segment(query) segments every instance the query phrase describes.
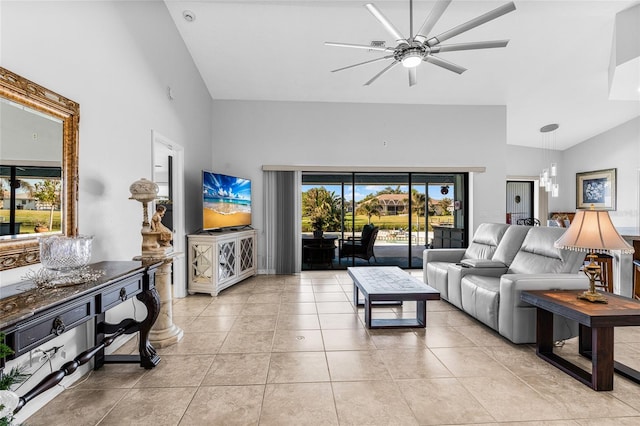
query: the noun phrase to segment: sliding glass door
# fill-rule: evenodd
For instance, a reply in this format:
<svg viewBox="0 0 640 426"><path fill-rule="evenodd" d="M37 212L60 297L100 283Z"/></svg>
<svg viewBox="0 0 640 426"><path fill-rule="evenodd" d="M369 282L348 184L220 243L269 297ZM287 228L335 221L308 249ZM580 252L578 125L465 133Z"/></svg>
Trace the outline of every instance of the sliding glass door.
<svg viewBox="0 0 640 426"><path fill-rule="evenodd" d="M303 258L302 269L314 269L345 268L349 266L398 266L404 268L422 268L422 251L433 243L433 225L464 228L466 197L466 174L392 173L374 173L352 172L330 173L302 173L302 218Z"/></svg>
<svg viewBox="0 0 640 426"><path fill-rule="evenodd" d="M413 206L421 211L413 213L416 218L420 217L420 224L423 230L418 232L419 239L423 237L428 247L443 248L449 248L466 247L467 219L466 210L468 203L467 197L468 175L463 173L442 174L412 174L412 186L416 193L420 197L425 194L424 198L419 198ZM413 255L412 262L412 268L421 267L422 257ZM455 235L455 242L451 242L451 235ZM424 199L424 208L420 207Z"/></svg>
<svg viewBox="0 0 640 426"><path fill-rule="evenodd" d="M409 188L409 175L405 173L354 173L355 232L351 236L355 238L361 238L367 225L372 225L377 233L370 253L365 252L364 256L345 257L343 262L349 266L359 266L371 264L382 265L393 265L405 268L409 267L408 260L411 235Z"/></svg>

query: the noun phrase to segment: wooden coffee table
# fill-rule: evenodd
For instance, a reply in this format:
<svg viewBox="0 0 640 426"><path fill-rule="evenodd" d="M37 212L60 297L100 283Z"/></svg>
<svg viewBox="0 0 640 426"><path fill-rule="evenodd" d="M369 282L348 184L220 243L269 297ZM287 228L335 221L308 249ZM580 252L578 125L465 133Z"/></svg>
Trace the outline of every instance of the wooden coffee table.
<svg viewBox="0 0 640 426"><path fill-rule="evenodd" d="M347 267L348 272L354 283L354 306L364 306L365 314L365 323L368 328L396 328L405 327L424 328L426 324L426 300L440 300L440 293L417 278L413 277L398 267ZM380 319L372 319L371 313L372 305L376 302L397 302L399 301L417 301L417 307L416 318ZM364 295L364 303L359 302L359 291Z"/></svg>
<svg viewBox="0 0 640 426"><path fill-rule="evenodd" d="M585 384L599 391L613 389L614 371L640 384L640 372L614 360L614 327L640 325L640 301L605 292L609 304L592 303L584 300L577 299L577 295L583 291L575 290L535 290L537 291L522 291L521 300L537 307L536 351L538 356ZM592 365L591 373L553 353L553 313L579 322L579 354L591 359Z"/></svg>

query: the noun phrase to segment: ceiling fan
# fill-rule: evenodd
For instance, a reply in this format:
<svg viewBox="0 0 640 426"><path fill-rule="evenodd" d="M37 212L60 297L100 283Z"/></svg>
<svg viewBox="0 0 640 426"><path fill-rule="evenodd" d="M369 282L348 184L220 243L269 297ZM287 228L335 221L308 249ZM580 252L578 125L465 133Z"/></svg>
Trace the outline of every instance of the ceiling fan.
<svg viewBox="0 0 640 426"><path fill-rule="evenodd" d="M391 60L394 61L363 85L368 86L381 76L400 63L408 69L410 86L417 84L417 76L416 69L423 61L428 62L459 74L465 72L466 68L443 59L433 54L443 52L506 47L509 40L484 41L442 45L440 43L467 31L515 10L515 4L510 2L453 28L434 36L429 35L437 22L450 4L452 0L438 0L417 33L413 34L413 1L410 0L410 37L406 38L399 31L382 13L374 4L368 2L365 6L392 36L397 43L396 47L390 47L332 42L325 42L325 45L332 46L363 49L388 53L388 55L356 64L332 70L332 73L380 61Z"/></svg>

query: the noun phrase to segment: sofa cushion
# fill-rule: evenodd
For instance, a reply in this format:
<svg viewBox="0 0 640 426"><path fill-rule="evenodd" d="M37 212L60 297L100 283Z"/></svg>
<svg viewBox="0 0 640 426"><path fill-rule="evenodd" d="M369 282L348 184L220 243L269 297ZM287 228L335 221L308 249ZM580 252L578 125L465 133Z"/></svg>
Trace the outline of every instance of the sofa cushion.
<svg viewBox="0 0 640 426"><path fill-rule="evenodd" d="M463 259L492 259L497 247L509 226L508 224L484 223L479 225L469 245L464 254Z"/></svg>
<svg viewBox="0 0 640 426"><path fill-rule="evenodd" d="M448 267L448 302L463 310L462 300L461 285L462 279L466 276L478 276L499 278L501 276L507 271L507 266L500 263L494 263L495 266L491 267L482 267L478 268L461 266L461 264L453 264ZM494 261L486 261L490 263Z"/></svg>
<svg viewBox="0 0 640 426"><path fill-rule="evenodd" d="M578 271L585 257L584 253L559 249L554 247L554 243L566 230L565 228L551 227L532 227L528 232L519 250L509 268L508 273L513 274L567 273L573 273Z"/></svg>
<svg viewBox="0 0 640 426"><path fill-rule="evenodd" d="M500 278L475 275L467 275L461 280L462 306L464 310L475 318L494 329L498 331L498 320L500 296Z"/></svg>
<svg viewBox="0 0 640 426"><path fill-rule="evenodd" d="M495 261L501 262L508 266L512 263L516 255L528 233L533 227L529 226L524 226L512 225L506 230L492 258Z"/></svg>

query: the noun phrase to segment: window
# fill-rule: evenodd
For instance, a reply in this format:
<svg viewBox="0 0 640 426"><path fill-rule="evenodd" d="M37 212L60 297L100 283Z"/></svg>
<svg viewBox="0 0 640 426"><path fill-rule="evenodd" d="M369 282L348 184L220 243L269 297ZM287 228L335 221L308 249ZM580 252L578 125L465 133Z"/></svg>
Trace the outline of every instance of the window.
<svg viewBox="0 0 640 426"><path fill-rule="evenodd" d="M61 231L62 218L61 213L61 167L21 166L11 165L9 166L0 166L0 236L7 236L32 233L36 232Z"/></svg>
<svg viewBox="0 0 640 426"><path fill-rule="evenodd" d="M397 266L405 268L422 268L422 251L429 246L433 237L432 226L446 226L465 228L466 185L467 173L370 173L352 172L332 173L302 172L302 236L308 239L321 228L325 239L336 239L335 249L331 261L325 255L317 259L303 253L303 269L334 268L343 268L362 265ZM342 245L350 239L356 240L362 237L366 225L373 226L377 229L371 258L366 252L360 257L343 252Z"/></svg>

